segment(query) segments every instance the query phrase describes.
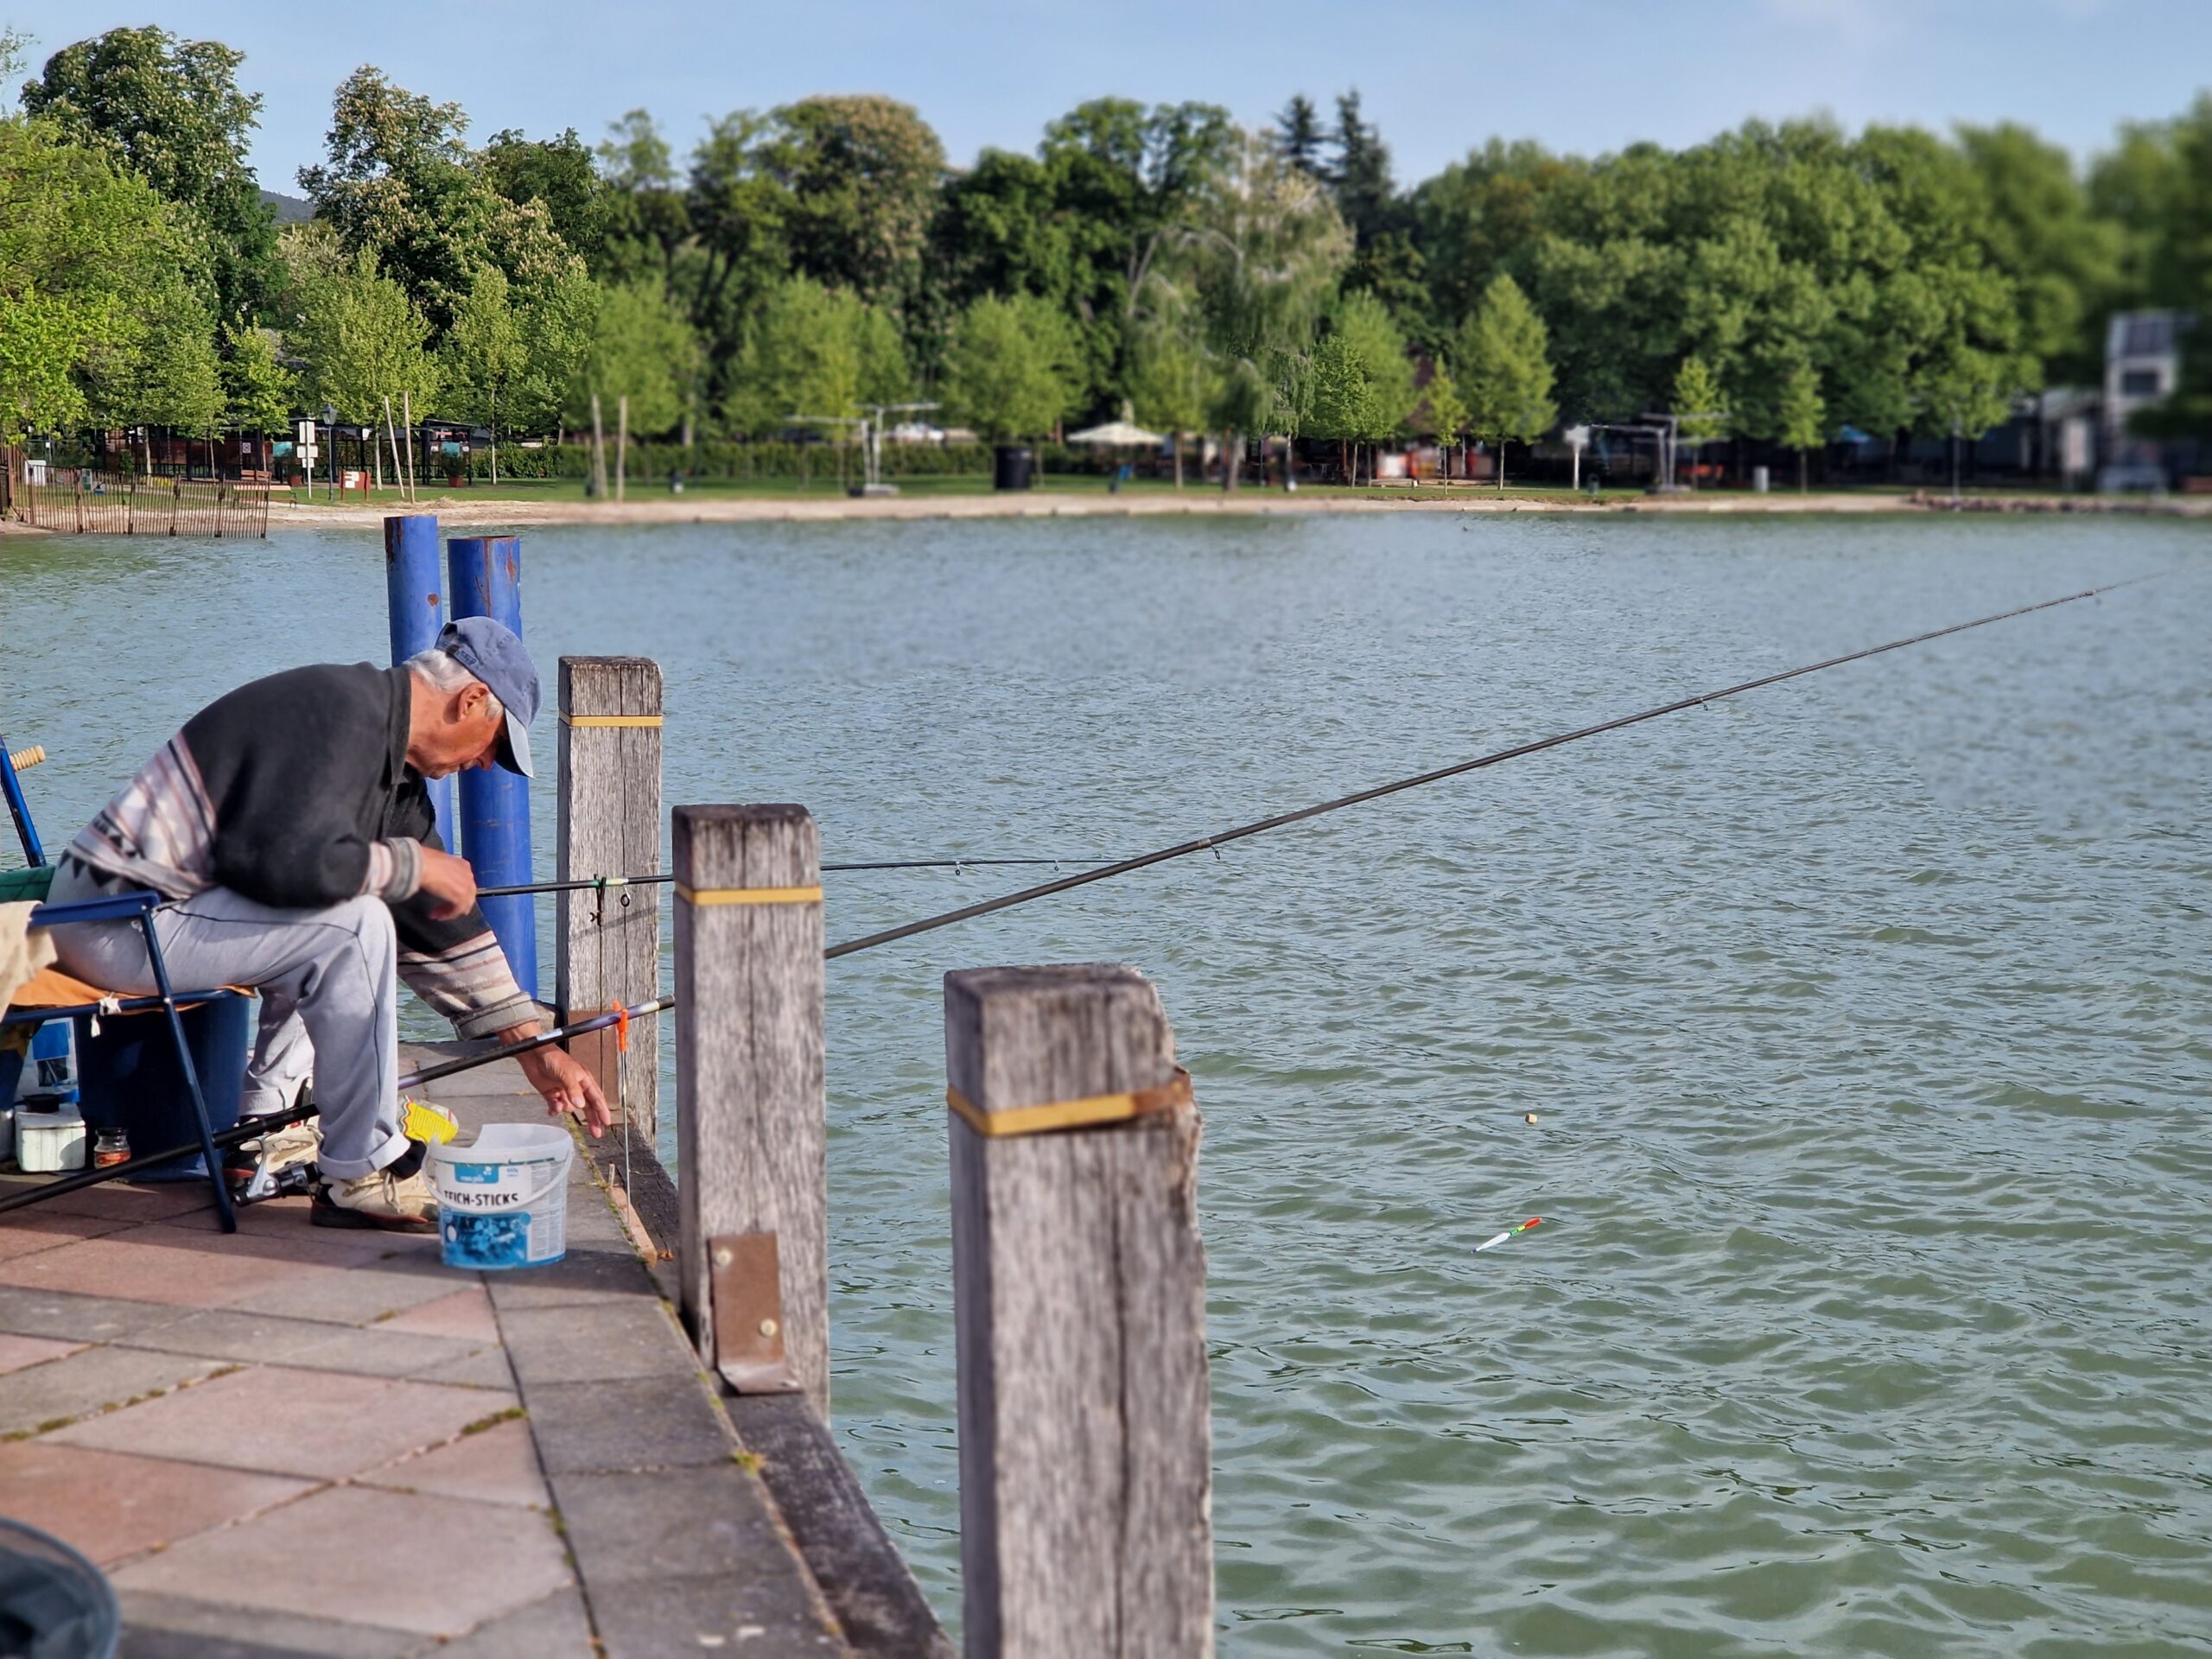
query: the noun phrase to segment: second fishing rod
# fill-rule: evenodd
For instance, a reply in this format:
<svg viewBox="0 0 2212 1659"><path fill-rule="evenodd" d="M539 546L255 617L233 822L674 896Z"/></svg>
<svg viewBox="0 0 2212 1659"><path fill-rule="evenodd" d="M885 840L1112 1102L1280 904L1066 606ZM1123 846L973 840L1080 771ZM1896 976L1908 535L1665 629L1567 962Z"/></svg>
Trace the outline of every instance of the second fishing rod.
<svg viewBox="0 0 2212 1659"><path fill-rule="evenodd" d="M1300 822L1735 696L1921 644L2088 600L2178 572L2167 569L1930 630L1656 705L1640 710L1492 752L1095 868L835 944L824 950L825 960L836 959L1156 865L1210 850ZM446 1063L418 1073L409 1083L426 1081L636 1017L673 1008L674 997L664 996L629 1009L612 1012L551 1032L496 1053ZM1008 860L1012 862L1059 863L1058 860Z"/></svg>

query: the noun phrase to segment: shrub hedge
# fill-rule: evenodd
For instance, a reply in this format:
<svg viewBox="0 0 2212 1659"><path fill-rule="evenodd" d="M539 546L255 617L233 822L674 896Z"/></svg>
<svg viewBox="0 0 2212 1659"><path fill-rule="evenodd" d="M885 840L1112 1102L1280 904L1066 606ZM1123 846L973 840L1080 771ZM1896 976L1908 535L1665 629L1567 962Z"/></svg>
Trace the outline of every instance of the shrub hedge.
<svg viewBox="0 0 2212 1659"><path fill-rule="evenodd" d="M630 447L627 473L632 479L652 480L679 472L694 480L733 480L836 478L840 462L836 446L770 442L702 442L688 448L676 443L639 442ZM992 446L980 442L885 444L880 451L883 474L890 478L989 474L992 467ZM499 446L499 469L501 479L582 478L589 474L589 445L547 443L533 449L504 442ZM1071 452L1065 445L1033 445L1042 470L1055 473L1103 469L1096 457ZM488 480L492 467L489 448L480 448L468 457L469 476ZM848 474L857 479L863 467L856 448L844 458Z"/></svg>

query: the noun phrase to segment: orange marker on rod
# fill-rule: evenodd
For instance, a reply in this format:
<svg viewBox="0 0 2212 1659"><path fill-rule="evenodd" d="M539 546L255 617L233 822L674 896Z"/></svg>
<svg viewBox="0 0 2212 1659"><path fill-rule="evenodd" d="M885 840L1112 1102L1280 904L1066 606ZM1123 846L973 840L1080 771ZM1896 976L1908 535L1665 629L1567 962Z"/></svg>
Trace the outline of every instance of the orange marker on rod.
<svg viewBox="0 0 2212 1659"><path fill-rule="evenodd" d="M1542 1218L1539 1217L1530 1218L1513 1228L1500 1233L1476 1247L1476 1253L1480 1253L1508 1242L1511 1238L1540 1224Z"/></svg>

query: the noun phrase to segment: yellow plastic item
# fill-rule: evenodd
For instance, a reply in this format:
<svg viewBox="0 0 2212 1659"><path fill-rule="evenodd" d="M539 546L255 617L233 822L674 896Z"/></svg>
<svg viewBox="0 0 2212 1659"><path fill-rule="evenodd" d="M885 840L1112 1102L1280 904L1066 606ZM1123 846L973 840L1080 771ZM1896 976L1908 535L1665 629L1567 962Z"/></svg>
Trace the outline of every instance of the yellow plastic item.
<svg viewBox="0 0 2212 1659"><path fill-rule="evenodd" d="M427 1145L441 1143L452 1140L458 1133L458 1122L450 1111L430 1103L410 1097L403 1097L400 1113L402 1131L408 1139Z"/></svg>

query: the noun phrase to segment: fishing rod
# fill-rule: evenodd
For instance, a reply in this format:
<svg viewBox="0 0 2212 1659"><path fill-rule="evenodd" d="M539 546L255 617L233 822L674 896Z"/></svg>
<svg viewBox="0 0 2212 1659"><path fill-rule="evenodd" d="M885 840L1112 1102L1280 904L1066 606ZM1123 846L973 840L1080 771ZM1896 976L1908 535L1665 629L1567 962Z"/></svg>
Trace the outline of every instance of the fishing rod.
<svg viewBox="0 0 2212 1659"><path fill-rule="evenodd" d="M1727 686L1422 772L1096 868L832 945L825 952L825 959L836 959L1221 846L1336 811L1802 677L1904 648L2100 595L2193 567L2175 567L1933 630Z"/></svg>
<svg viewBox="0 0 2212 1659"><path fill-rule="evenodd" d="M848 873L943 868L959 870L970 868L1036 866L1090 868L1113 861L1103 858L1014 857L954 857L926 859L823 863L820 868L823 873ZM618 876L600 876L570 880L483 887L477 890L479 899L586 890L597 891L631 886L672 882L673 875L667 873Z"/></svg>

